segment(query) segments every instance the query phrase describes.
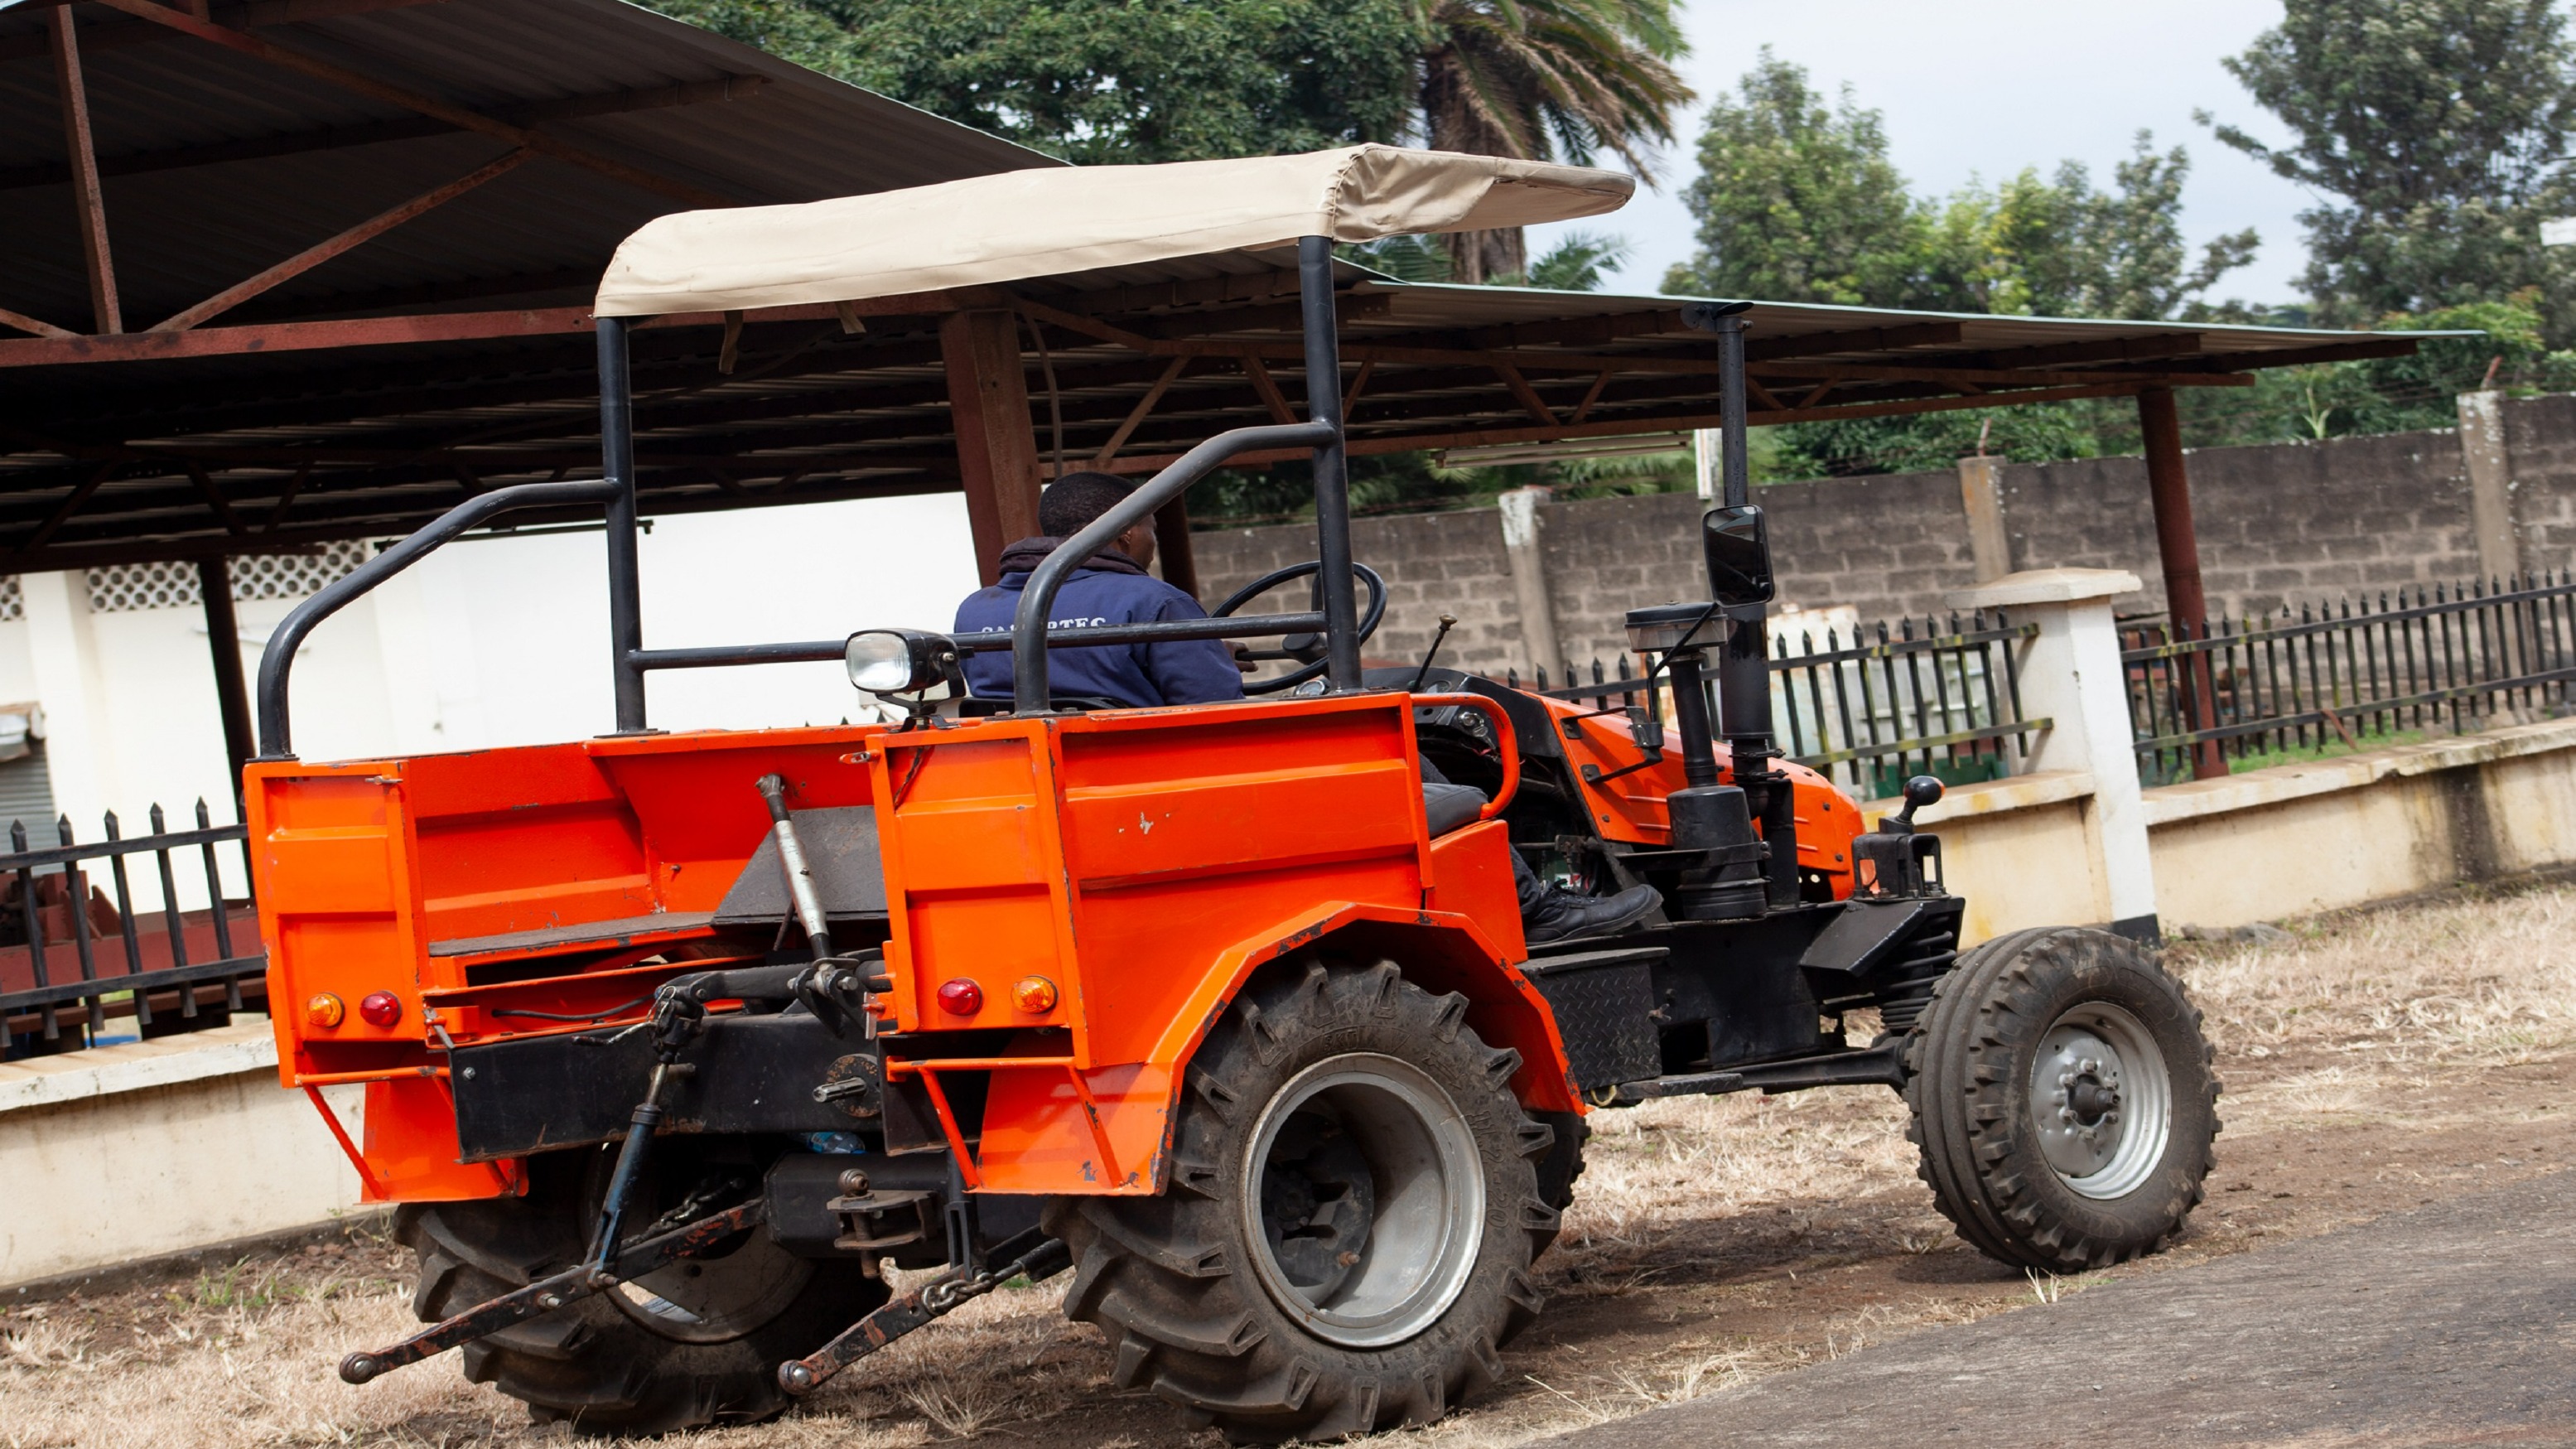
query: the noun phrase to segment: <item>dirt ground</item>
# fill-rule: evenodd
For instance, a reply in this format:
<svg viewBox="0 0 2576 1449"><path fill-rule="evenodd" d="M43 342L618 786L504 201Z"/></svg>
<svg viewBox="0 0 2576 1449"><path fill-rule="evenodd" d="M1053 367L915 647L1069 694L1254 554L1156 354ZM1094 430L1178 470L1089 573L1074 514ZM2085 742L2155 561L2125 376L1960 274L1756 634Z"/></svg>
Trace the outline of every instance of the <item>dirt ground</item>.
<svg viewBox="0 0 2576 1449"><path fill-rule="evenodd" d="M2277 940L2177 944L2167 955L2206 1012L2226 1085L2219 1171L2186 1239L2170 1254L2105 1275L2043 1280L2000 1268L1955 1242L1915 1177L1899 1101L1878 1088L1672 1102L1596 1116L1588 1169L1561 1241L1542 1263L1548 1313L1506 1353L1509 1382L1437 1428L1406 1432L1427 1449L1512 1445L1844 1355L1864 1345L2081 1291L2096 1282L2245 1250L2534 1175L2576 1158L2576 886L2533 883L2294 923ZM0 1443L13 1449L141 1444L521 1445L559 1437L529 1428L518 1406L435 1361L353 1390L331 1371L342 1352L408 1332L408 1254L354 1231L335 1243L237 1264L187 1282L19 1307L0 1314ZM686 1436L692 1446L892 1448L947 1441L1120 1449L1213 1445L1147 1393L1110 1391L1101 1336L1056 1314L1056 1292L1044 1287L996 1294L858 1368L793 1415L772 1425Z"/></svg>

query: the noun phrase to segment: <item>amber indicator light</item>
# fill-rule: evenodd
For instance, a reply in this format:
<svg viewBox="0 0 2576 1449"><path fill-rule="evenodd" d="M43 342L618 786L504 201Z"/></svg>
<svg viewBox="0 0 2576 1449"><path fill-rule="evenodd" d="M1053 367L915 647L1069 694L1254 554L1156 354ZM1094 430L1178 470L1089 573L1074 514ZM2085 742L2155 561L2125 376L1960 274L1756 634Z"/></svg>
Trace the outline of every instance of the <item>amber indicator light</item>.
<svg viewBox="0 0 2576 1449"><path fill-rule="evenodd" d="M1019 979L1012 987L1012 998L1015 1006L1023 1013L1042 1014L1054 1009L1059 999L1057 987L1046 977L1033 975Z"/></svg>
<svg viewBox="0 0 2576 1449"><path fill-rule="evenodd" d="M317 993L307 1000L305 1013L308 1026L325 1029L335 1028L341 1024L344 1018L344 1006L340 998L329 993Z"/></svg>

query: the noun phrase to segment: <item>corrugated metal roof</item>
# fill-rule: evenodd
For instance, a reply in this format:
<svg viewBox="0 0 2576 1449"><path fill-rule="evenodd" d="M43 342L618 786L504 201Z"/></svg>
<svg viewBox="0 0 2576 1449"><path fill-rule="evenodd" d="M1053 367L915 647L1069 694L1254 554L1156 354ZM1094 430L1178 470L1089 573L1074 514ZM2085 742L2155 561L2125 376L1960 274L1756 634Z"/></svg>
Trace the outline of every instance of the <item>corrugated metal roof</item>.
<svg viewBox="0 0 2576 1449"><path fill-rule="evenodd" d="M543 131L694 187L749 203L807 201L1060 162L618 0L273 0L267 5L216 5L215 18L272 42L496 118L545 117ZM95 4L74 4L126 326L136 330L511 149L507 142L430 122L409 110ZM553 158L543 157L282 286L225 318L241 323L415 304L416 289L440 287L482 299L582 301L620 238L680 202ZM67 175L63 120L46 42L48 2L0 8L0 306L85 332L90 310ZM274 152L225 161L208 154L218 147Z"/></svg>
<svg viewBox="0 0 2576 1449"><path fill-rule="evenodd" d="M462 341L0 368L0 570L284 547L409 530L482 487L596 470L595 374L589 336L560 332ZM1053 162L615 0L260 0L214 7L218 21L449 102L521 118L679 185L755 202L800 201ZM383 208L468 172L507 146L89 2L76 4L128 328L140 328ZM1344 266L1344 376L1355 453L1669 432L1714 423L1716 344L1694 299L1403 284ZM651 513L954 488L956 467L935 316L878 316L856 337L809 309L749 320L732 374L719 371L720 327L660 324L634 334L640 494ZM1025 283L975 302L1024 312L1025 366L1041 448L1054 452L1059 411L1065 463L1142 470L1223 428L1271 419L1304 397L1292 258L1232 253ZM2150 385L2241 386L2253 368L2411 351L2424 335L1923 313L1759 302L1747 316L1755 424L2113 395ZM276 289L215 324L584 303L616 242L645 220L688 203L554 159L539 159ZM44 31L47 0L0 8L0 307L84 331L89 311Z"/></svg>

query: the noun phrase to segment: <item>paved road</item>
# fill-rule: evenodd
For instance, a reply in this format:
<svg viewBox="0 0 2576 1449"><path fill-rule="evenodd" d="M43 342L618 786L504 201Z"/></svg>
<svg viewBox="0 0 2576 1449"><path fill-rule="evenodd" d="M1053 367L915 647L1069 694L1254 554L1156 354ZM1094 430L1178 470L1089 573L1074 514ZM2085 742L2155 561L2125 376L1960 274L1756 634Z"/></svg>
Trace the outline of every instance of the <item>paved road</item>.
<svg viewBox="0 0 2576 1449"><path fill-rule="evenodd" d="M1865 1448L1931 1442L2036 1448L2040 1446L2411 1445L2576 1445L2576 1173L2561 1173L2294 1243L2118 1282L1953 1329L1934 1330L1739 1390L1545 1441L1542 1449L1697 1449L1701 1446Z"/></svg>

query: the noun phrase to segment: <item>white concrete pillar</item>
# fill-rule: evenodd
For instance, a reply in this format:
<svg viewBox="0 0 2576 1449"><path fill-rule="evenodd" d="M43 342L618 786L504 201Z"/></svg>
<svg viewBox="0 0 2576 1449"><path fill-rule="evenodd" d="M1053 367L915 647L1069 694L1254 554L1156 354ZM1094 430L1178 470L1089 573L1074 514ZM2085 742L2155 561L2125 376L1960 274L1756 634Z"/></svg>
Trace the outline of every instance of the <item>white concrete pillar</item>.
<svg viewBox="0 0 2576 1449"><path fill-rule="evenodd" d="M1544 561L1537 505L1551 496L1547 488L1534 486L1503 492L1498 499L1503 540L1513 582L1524 647L1534 668L1561 668L1565 659L1560 651Z"/></svg>
<svg viewBox="0 0 2576 1449"><path fill-rule="evenodd" d="M21 588L33 674L47 721L46 759L49 782L57 810L71 818L79 841L101 839L103 813L115 804L118 782L110 729L110 706L94 635L85 570L22 574ZM129 835L143 833L149 825L140 819L121 822ZM30 822L30 837L36 836L36 822ZM51 838L30 841L49 846Z"/></svg>
<svg viewBox="0 0 2576 1449"><path fill-rule="evenodd" d="M2084 772L2093 778L2087 842L2097 851L2111 929L2144 940L2158 939L2155 884L2112 598L2140 588L2138 576L2122 570L2060 568L2016 573L1945 595L1945 606L1959 611L2002 610L2012 623L2036 623L2039 633L2020 648L2017 671L2023 718L2051 720L2025 757L2032 770Z"/></svg>
<svg viewBox="0 0 2576 1449"><path fill-rule="evenodd" d="M2487 579L2508 579L2522 570L2521 551L2515 517L2512 469L2501 410L2502 394L2491 389L2460 394L2457 399L2460 444L2470 493L2472 523L2480 576Z"/></svg>

